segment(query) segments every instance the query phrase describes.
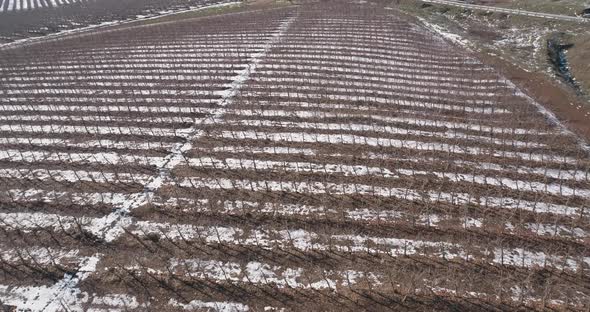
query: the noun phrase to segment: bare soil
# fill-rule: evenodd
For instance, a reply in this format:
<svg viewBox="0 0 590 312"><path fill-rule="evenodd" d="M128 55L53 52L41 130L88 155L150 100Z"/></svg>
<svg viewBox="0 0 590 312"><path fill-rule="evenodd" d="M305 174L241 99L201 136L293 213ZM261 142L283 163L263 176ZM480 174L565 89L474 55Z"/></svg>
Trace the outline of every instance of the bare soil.
<svg viewBox="0 0 590 312"><path fill-rule="evenodd" d="M574 94L570 88L543 75L537 73L525 71L523 69L497 57L484 53L478 53L477 56L483 61L501 71L504 75L518 86L523 89L532 97L555 114L558 118L566 124L568 128L588 142L590 141L590 106Z"/></svg>

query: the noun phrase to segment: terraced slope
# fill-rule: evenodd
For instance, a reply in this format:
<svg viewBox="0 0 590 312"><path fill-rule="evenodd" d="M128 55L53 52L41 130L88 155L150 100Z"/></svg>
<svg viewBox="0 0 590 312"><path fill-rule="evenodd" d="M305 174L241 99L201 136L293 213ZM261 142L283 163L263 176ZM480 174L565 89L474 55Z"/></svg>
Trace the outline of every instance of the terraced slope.
<svg viewBox="0 0 590 312"><path fill-rule="evenodd" d="M132 28L1 52L0 77L0 202L1 256L0 299L5 304L42 311L98 309L255 311L262 310L433 310L582 309L590 303L589 206L588 151L544 110L494 70L432 34L408 18L379 6L341 3L325 3Z"/></svg>

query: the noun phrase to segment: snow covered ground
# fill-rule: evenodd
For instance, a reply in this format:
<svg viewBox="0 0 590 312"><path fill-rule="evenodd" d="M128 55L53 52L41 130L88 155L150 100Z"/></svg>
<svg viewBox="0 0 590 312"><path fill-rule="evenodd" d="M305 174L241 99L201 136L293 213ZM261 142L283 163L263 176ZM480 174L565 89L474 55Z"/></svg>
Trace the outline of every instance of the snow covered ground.
<svg viewBox="0 0 590 312"><path fill-rule="evenodd" d="M549 303L558 307L581 307L590 295L584 281L570 282L590 269L590 256L586 248L590 227L587 209L590 198L589 157L583 144L543 108L492 69L423 28L386 10L375 11L363 6L316 5L239 14L230 19L212 17L139 29L131 42L125 31L97 34L97 40L77 46L75 40L36 51L14 48L24 54L0 71L0 200L1 266L16 277L0 277L0 300L5 304L35 311L85 311L165 309L232 311L290 309L293 302L274 298L295 298L321 311L320 297L348 309L357 291L414 296L451 294L458 300L477 298L493 305L500 297L508 305ZM528 277L549 274L551 287L526 283ZM485 281L497 279L499 273L506 275L500 292ZM575 289L575 295L548 291L561 288L565 282Z"/></svg>

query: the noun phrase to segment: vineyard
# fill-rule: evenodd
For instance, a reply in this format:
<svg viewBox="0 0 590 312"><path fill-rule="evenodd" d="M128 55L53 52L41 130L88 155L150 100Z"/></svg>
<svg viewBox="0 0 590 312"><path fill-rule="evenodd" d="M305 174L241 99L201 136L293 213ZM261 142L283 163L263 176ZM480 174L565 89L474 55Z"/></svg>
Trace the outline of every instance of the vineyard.
<svg viewBox="0 0 590 312"><path fill-rule="evenodd" d="M33 37L39 37L60 32L78 30L82 28L104 26L184 11L193 11L197 9L214 5L230 4L229 0L0 0L0 44L23 40Z"/></svg>
<svg viewBox="0 0 590 312"><path fill-rule="evenodd" d="M0 0L0 12L6 11L10 11L29 10L41 8L56 7L72 3L79 2L74 0L69 1L63 0L4 0ZM84 1L86 0L79 0Z"/></svg>
<svg viewBox="0 0 590 312"><path fill-rule="evenodd" d="M39 311L426 311L587 310L590 305L590 149L549 112L495 70L390 6L333 1L272 8L91 32L74 38L65 37L0 51L0 308Z"/></svg>
<svg viewBox="0 0 590 312"><path fill-rule="evenodd" d="M27 11L36 9L51 8L56 8L72 4L76 4L84 6L92 6L96 4L109 5L109 0L0 0L0 13L5 12L10 12ZM162 4L166 2L160 0L140 0L147 4L160 2ZM140 2L139 0L134 0L126 2L125 6L133 6ZM184 2L186 4L191 4L195 0L189 0ZM168 1L171 2L176 2L181 3L180 1Z"/></svg>

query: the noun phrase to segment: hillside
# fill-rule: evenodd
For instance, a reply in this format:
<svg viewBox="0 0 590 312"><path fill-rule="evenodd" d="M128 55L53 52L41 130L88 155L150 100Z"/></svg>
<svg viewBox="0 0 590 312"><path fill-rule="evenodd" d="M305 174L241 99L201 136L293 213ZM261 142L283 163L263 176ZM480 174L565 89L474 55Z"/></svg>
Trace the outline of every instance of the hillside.
<svg viewBox="0 0 590 312"><path fill-rule="evenodd" d="M0 50L0 301L6 307L37 311L380 311L427 311L586 310L590 303L590 214L589 149L585 142L571 133L551 112L473 54L445 40L391 5L329 1L115 28Z"/></svg>

